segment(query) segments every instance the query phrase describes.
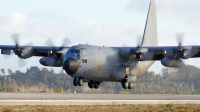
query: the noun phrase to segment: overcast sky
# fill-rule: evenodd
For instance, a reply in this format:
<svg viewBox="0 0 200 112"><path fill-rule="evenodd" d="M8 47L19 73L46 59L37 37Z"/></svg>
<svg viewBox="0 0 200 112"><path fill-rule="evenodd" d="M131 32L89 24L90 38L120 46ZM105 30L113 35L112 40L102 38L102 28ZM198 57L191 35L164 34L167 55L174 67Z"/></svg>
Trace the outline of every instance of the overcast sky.
<svg viewBox="0 0 200 112"><path fill-rule="evenodd" d="M107 46L135 46L137 43L137 39L138 35L142 35L143 33L148 7L150 0L100 0L28 0L0 0L0 44L14 44L10 36L15 33L19 33L21 38L19 43L23 45L31 42L35 45L43 45L48 38L53 38L55 45L61 45L63 37L67 37L71 40L73 44L81 43L82 44L88 43L92 45ZM180 32L184 32L184 36L183 45L200 45L200 13L199 0L156 0L157 12L158 38L159 46L167 46L178 45L177 39L175 37L175 33ZM14 71L18 69L24 71L31 66L39 66L39 58L31 58L27 60L28 64L26 66L19 68L17 62L17 56L9 57L6 61L2 55L0 57L0 67L5 69L12 68ZM185 63L200 67L200 59L189 59ZM150 69L159 73L163 66L157 61ZM57 71L61 69L54 69Z"/></svg>

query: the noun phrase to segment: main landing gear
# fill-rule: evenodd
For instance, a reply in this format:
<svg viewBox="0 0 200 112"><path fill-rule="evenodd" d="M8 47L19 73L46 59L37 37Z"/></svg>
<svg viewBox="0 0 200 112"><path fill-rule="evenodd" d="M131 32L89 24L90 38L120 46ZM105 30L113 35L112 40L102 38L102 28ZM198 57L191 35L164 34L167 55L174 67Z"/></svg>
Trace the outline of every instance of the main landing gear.
<svg viewBox="0 0 200 112"><path fill-rule="evenodd" d="M81 78L74 78L73 81L73 85L76 86L82 86L83 84L83 82L88 82L88 87L92 89L93 88L98 89L100 86L100 82L90 81L92 80L88 81L86 80L80 77Z"/></svg>
<svg viewBox="0 0 200 112"><path fill-rule="evenodd" d="M100 82L90 81L88 83L88 87L92 89L93 88L98 89L100 86Z"/></svg>
<svg viewBox="0 0 200 112"><path fill-rule="evenodd" d="M122 87L125 89L132 89L132 88L134 84L135 83L129 83L125 81L121 81Z"/></svg>

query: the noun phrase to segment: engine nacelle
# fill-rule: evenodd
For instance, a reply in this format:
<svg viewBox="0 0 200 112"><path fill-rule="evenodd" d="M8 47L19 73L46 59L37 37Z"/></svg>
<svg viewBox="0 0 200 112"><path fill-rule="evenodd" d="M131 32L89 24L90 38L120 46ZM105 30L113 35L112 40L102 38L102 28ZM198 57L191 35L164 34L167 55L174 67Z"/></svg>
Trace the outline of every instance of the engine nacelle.
<svg viewBox="0 0 200 112"><path fill-rule="evenodd" d="M25 59L32 57L34 55L34 51L33 47L28 47L24 48L21 52L21 55L17 57L19 57Z"/></svg>
<svg viewBox="0 0 200 112"><path fill-rule="evenodd" d="M62 61L59 60L52 57L44 57L39 60L39 61L41 65L46 66L59 67L63 66L62 65Z"/></svg>
<svg viewBox="0 0 200 112"><path fill-rule="evenodd" d="M114 69L113 74L109 77L112 79L116 80L120 80L120 81L124 79L126 75L126 71L125 66L121 65L122 66L118 66Z"/></svg>
<svg viewBox="0 0 200 112"><path fill-rule="evenodd" d="M34 51L33 47L24 47L22 48L20 47L18 48L14 50L13 50L16 55L20 58L25 59L32 57L34 55ZM8 51L7 50L7 52L8 52ZM7 53L6 52L6 54L7 54Z"/></svg>
<svg viewBox="0 0 200 112"><path fill-rule="evenodd" d="M162 65L168 67L173 67L178 68L182 66L183 65L184 65L183 61L181 59L177 59L165 57L165 58L162 59L161 62Z"/></svg>

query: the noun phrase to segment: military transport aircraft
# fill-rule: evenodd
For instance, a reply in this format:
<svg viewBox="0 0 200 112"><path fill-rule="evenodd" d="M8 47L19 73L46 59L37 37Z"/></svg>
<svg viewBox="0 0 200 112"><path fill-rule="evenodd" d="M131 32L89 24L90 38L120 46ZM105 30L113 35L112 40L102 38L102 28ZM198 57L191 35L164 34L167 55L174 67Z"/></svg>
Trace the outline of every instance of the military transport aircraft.
<svg viewBox="0 0 200 112"><path fill-rule="evenodd" d="M161 64L167 67L174 67L178 68L184 64L182 59L187 59L191 58L200 57L200 46L182 46L181 42L178 46L158 46L157 35L157 29L156 10L155 1L151 0L149 7L146 23L142 40L141 44L137 46L133 47L106 47L96 46L85 44L76 45L69 47L64 44L69 42L69 40L65 40L62 46L57 47L53 46L19 46L17 40L18 34L12 35L15 41L16 45L0 45L1 53L5 55L10 55L12 50L19 58L25 59L29 58L33 56L37 56L42 57L39 61L42 65L46 66L57 67L61 67L65 70L67 74L73 78L73 86L81 86L84 82L88 83L89 88L99 88L101 82L105 81L120 82L124 89L132 89L133 85L150 66L156 61L161 61Z"/></svg>

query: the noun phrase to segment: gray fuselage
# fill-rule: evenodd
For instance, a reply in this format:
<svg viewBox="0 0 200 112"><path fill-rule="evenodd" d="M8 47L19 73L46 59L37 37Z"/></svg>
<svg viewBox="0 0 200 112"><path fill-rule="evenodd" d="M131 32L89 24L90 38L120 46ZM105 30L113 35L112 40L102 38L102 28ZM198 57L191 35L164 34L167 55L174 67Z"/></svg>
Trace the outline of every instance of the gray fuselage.
<svg viewBox="0 0 200 112"><path fill-rule="evenodd" d="M132 59L132 56L128 56L124 57L121 55L120 54L120 47L104 47L88 45L78 45L70 48L64 57L63 62L64 62L69 58L73 58L78 61L79 65L79 67L77 71L74 75L70 75L73 77L80 77L84 78L88 80L101 81L120 81L122 80L117 80L112 78L111 76L113 75L113 71L119 66L129 67L130 68L127 75L134 75L138 78L137 79L153 64L153 61L147 61L143 62ZM124 75L126 75L126 72L124 72Z"/></svg>

